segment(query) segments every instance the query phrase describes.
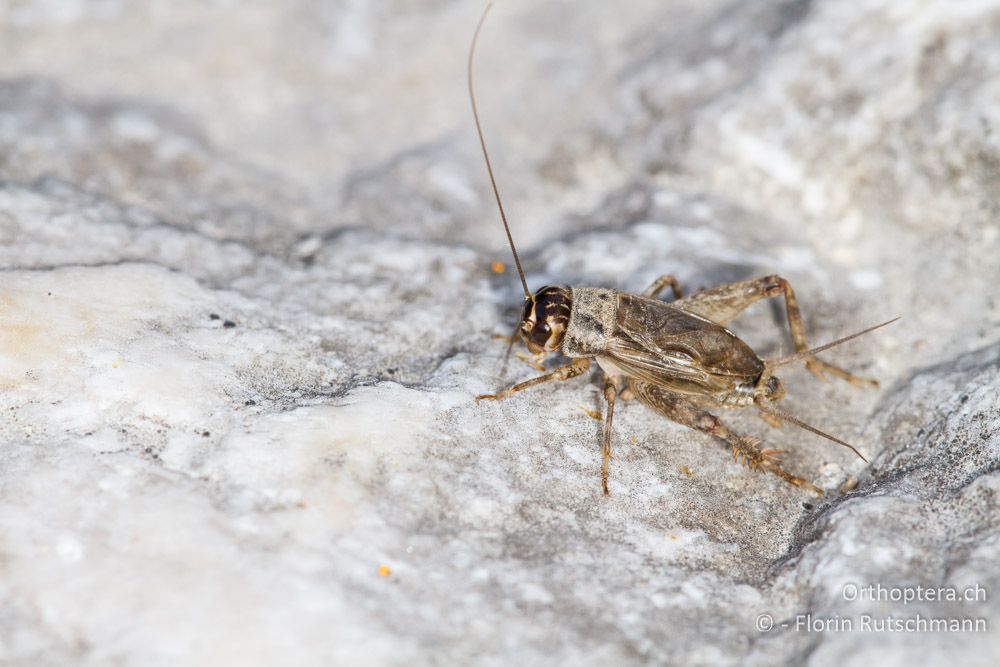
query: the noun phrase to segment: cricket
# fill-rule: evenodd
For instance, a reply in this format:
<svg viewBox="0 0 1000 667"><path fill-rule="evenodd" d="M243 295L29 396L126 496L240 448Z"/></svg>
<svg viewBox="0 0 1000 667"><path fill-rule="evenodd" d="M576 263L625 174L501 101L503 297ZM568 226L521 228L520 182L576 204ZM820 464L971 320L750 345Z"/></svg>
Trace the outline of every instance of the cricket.
<svg viewBox="0 0 1000 667"><path fill-rule="evenodd" d="M473 61L480 32L491 7L489 3L480 17L469 48L467 69L468 89L475 125L493 193L525 297L520 322L514 335L508 339L507 355L518 338L530 353L517 355L539 371L546 371L543 361L555 353L569 359L569 363L493 394L476 396L477 401L506 399L521 391L547 383L570 380L587 373L595 360L603 376L603 393L607 406L604 418L601 476L603 494L608 495L615 401L635 399L668 419L724 441L731 449L734 458L751 469L771 473L795 486L822 496L823 490L781 466L782 450L765 448L760 438L734 433L711 410L755 407L764 422L775 428L787 422L848 448L868 462L854 446L797 418L776 405L787 393L783 384L774 374L778 368L800 361L818 378L836 377L855 386L878 386L875 380L863 378L817 358L817 354L897 321L898 317L815 348L809 348L803 317L792 284L778 274L709 288L685 297L677 280L671 274L658 278L640 295L599 287L544 286L532 293L528 287L494 175L480 121L473 84ZM757 300L783 297L794 353L777 359L764 360L726 326ZM658 298L668 286L674 299L669 303Z"/></svg>

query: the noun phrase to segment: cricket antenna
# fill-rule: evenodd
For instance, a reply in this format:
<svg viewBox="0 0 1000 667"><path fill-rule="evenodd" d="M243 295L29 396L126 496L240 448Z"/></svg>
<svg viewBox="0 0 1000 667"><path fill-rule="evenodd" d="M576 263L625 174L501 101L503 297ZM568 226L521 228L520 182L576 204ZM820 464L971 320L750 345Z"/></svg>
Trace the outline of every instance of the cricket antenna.
<svg viewBox="0 0 1000 667"><path fill-rule="evenodd" d="M472 71L474 54L480 31L489 12L492 7L492 1L485 8L476 27L469 50L467 72L468 88L475 124L490 180L500 214L526 299L531 298L523 270L514 243L496 183L480 122L473 85L473 76Z"/></svg>
<svg viewBox="0 0 1000 667"><path fill-rule="evenodd" d="M900 316L866 329L815 348L792 354L788 356L777 359L765 361L766 372L771 373L769 372L775 368L789 364L802 359L810 357L818 353L839 345L856 338L898 321Z"/></svg>
<svg viewBox="0 0 1000 667"><path fill-rule="evenodd" d="M804 422L789 414L780 408L769 402L764 397L759 397L754 400L756 406L763 412L769 414L782 420L787 421L797 426L834 442L850 449L860 458L867 463L868 461L855 447Z"/></svg>
<svg viewBox="0 0 1000 667"><path fill-rule="evenodd" d="M765 369L762 377L769 377L775 368L806 358L886 326L897 321L901 317L897 317L890 320L820 346L777 359L765 361ZM763 412L790 423L843 446L851 450L864 461L869 462L854 446L822 431L789 414L766 399L762 394L754 398L755 405Z"/></svg>

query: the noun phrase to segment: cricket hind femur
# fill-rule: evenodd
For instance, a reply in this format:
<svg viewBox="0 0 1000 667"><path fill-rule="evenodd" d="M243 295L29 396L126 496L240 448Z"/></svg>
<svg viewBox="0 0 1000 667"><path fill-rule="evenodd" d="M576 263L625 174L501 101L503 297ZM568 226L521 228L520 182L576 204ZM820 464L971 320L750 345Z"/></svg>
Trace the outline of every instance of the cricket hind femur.
<svg viewBox="0 0 1000 667"><path fill-rule="evenodd" d="M570 288L561 286L545 286L537 291L525 301L520 330L521 335L531 352L535 353L556 351L560 348L570 317L572 305L572 297Z"/></svg>

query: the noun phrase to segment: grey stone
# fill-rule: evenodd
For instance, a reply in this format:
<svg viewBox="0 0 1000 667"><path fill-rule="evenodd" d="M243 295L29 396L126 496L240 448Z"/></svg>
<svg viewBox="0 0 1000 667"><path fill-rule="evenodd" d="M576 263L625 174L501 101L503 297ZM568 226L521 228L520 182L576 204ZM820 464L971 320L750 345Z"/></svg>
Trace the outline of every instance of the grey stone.
<svg viewBox="0 0 1000 667"><path fill-rule="evenodd" d="M586 412L604 409L596 374L479 406L472 398L496 387L504 336L515 326L522 301L476 144L464 86L465 50L481 6L478 2L181 2L0 3L0 663L6 665L398 664L993 665L999 660L1000 302L999 2L505 2L494 9L480 46L476 80L487 137L532 289L548 283L640 291L661 273L675 274L687 291L778 272L794 284L814 345L900 314L901 322L823 355L883 384L869 391L816 380L802 368L783 369L788 411L858 446L871 463L799 429L772 429L747 412L719 413L733 428L786 451L786 465L828 491L821 499L736 464L722 443L671 423L632 401L618 406L609 498L600 495L600 424ZM730 326L765 358L790 350L781 304L760 304ZM940 590L974 591L972 601L926 599ZM972 628L919 627L922 621L968 619ZM515 361L508 382L535 373Z"/></svg>

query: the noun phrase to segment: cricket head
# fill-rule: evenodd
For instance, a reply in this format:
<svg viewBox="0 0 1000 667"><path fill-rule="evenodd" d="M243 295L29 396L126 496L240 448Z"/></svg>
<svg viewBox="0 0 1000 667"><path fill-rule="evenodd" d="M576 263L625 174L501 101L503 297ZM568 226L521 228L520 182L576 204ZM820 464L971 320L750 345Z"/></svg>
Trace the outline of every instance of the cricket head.
<svg viewBox="0 0 1000 667"><path fill-rule="evenodd" d="M569 322L572 305L572 296L570 288L561 286L544 286L532 295L528 295L525 300L518 332L532 354L549 353L559 350Z"/></svg>

